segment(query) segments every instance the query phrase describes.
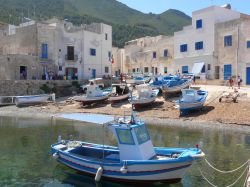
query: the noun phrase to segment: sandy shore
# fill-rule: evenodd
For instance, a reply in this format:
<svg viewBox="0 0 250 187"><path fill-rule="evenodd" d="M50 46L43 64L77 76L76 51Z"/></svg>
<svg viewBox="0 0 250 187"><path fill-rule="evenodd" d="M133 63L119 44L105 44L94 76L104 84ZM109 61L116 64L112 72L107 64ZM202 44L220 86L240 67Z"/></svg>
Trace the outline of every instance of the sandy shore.
<svg viewBox="0 0 250 187"><path fill-rule="evenodd" d="M157 98L157 101L152 106L137 111L137 115L148 123L153 124L161 124L176 125L194 128L204 127L205 126L219 128L224 128L226 123L227 128L232 128L236 125L245 126L249 129L250 123L250 113L249 115L250 107L250 88L246 87L240 89L240 97L237 103L229 102L224 102L220 103L218 100L223 91L231 91L233 90L223 86L214 86L202 85L201 89L209 90L209 94L206 105L202 111L195 111L184 117L179 117L179 110L175 108L174 101L178 98L170 98L166 100L161 96ZM61 98L55 103L50 103L47 105L34 106L19 108L15 106L0 107L0 116L14 116L46 118L61 113L93 113L106 114L120 116L124 116L124 111L128 111L127 114L131 109L131 105L127 102L120 103L112 106L108 103L103 103L88 107L82 107L81 104L70 100L67 101L68 98Z"/></svg>

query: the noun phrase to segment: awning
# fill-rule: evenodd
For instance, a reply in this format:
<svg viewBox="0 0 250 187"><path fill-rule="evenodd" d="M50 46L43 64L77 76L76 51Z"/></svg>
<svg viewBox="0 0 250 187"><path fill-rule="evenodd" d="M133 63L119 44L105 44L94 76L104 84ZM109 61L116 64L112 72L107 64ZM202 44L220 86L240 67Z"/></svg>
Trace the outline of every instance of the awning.
<svg viewBox="0 0 250 187"><path fill-rule="evenodd" d="M203 62L196 62L198 63L194 63L192 70L192 73L196 76L200 74L205 63Z"/></svg>
<svg viewBox="0 0 250 187"><path fill-rule="evenodd" d="M74 113L70 114L62 114L56 115L56 117L70 120L85 122L93 123L98 124L104 124L114 121L114 117L113 116L97 114L78 113Z"/></svg>

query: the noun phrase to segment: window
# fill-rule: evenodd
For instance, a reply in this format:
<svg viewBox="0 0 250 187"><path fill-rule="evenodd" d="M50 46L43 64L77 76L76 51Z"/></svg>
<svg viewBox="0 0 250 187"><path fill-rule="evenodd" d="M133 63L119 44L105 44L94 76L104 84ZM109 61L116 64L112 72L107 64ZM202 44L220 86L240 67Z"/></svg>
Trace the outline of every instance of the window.
<svg viewBox="0 0 250 187"><path fill-rule="evenodd" d="M105 67L105 73L109 73L109 67Z"/></svg>
<svg viewBox="0 0 250 187"><path fill-rule="evenodd" d="M44 43L42 43L41 50L42 55L41 56L42 59L48 59L48 44Z"/></svg>
<svg viewBox="0 0 250 187"><path fill-rule="evenodd" d="M141 125L143 126L139 126L138 128L135 128L135 132L137 139L138 143L141 144L147 142L150 138L147 130L145 126L146 125Z"/></svg>
<svg viewBox="0 0 250 187"><path fill-rule="evenodd" d="M137 68L136 71L139 72L139 68Z"/></svg>
<svg viewBox="0 0 250 187"><path fill-rule="evenodd" d="M203 42L201 40L200 42L196 42L195 45L195 50L202 50L203 48Z"/></svg>
<svg viewBox="0 0 250 187"><path fill-rule="evenodd" d="M247 48L250 48L250 41L247 41Z"/></svg>
<svg viewBox="0 0 250 187"><path fill-rule="evenodd" d="M211 70L211 64L208 64L208 70Z"/></svg>
<svg viewBox="0 0 250 187"><path fill-rule="evenodd" d="M182 66L182 73L188 73L188 66Z"/></svg>
<svg viewBox="0 0 250 187"><path fill-rule="evenodd" d="M134 74L136 70L134 69L132 69L132 71Z"/></svg>
<svg viewBox="0 0 250 187"><path fill-rule="evenodd" d="M108 40L108 35L109 34L105 33L105 40Z"/></svg>
<svg viewBox="0 0 250 187"><path fill-rule="evenodd" d="M90 48L90 55L92 56L96 56L96 49Z"/></svg>
<svg viewBox="0 0 250 187"><path fill-rule="evenodd" d="M227 35L229 36L224 36L224 47L232 46L232 35Z"/></svg>
<svg viewBox="0 0 250 187"><path fill-rule="evenodd" d="M203 24L202 26L202 19L198 20L196 20L196 29L198 29L202 28Z"/></svg>
<svg viewBox="0 0 250 187"><path fill-rule="evenodd" d="M166 48L164 51L164 57L168 57L168 50Z"/></svg>
<svg viewBox="0 0 250 187"><path fill-rule="evenodd" d="M67 60L74 60L74 47L72 46L68 46L67 49Z"/></svg>
<svg viewBox="0 0 250 187"><path fill-rule="evenodd" d="M167 74L168 73L167 68L168 67L164 67L164 73Z"/></svg>
<svg viewBox="0 0 250 187"><path fill-rule="evenodd" d="M128 129L116 129L116 131L119 141L120 144L126 144L133 145L135 144L133 138L133 137L130 130Z"/></svg>
<svg viewBox="0 0 250 187"><path fill-rule="evenodd" d="M188 48L188 45L187 44L183 44L181 45L180 46L180 52L187 52Z"/></svg>
<svg viewBox="0 0 250 187"><path fill-rule="evenodd" d="M59 71L62 71L62 66L59 66Z"/></svg>
<svg viewBox="0 0 250 187"><path fill-rule="evenodd" d="M112 61L112 55L110 50L108 53L108 57L110 62Z"/></svg>
<svg viewBox="0 0 250 187"><path fill-rule="evenodd" d="M144 73L148 73L149 72L149 68L148 67L144 67Z"/></svg>
<svg viewBox="0 0 250 187"><path fill-rule="evenodd" d="M156 52L153 52L153 58L156 58L157 54Z"/></svg>

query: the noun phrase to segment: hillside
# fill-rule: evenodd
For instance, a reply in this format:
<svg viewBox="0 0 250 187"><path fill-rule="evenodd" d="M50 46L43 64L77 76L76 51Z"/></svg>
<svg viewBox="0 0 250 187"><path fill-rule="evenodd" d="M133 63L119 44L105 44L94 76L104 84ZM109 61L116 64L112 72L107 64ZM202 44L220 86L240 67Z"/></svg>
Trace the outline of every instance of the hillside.
<svg viewBox="0 0 250 187"><path fill-rule="evenodd" d="M113 43L115 46L122 47L126 41L145 36L147 35L152 36L159 34L164 34L168 35L173 34L173 32L181 29L182 27L191 23L191 18L180 11L171 9L161 14L145 14L136 10L132 9L125 5L115 0L21 0L0 0L1 7L0 8L0 21L8 22L16 24L20 22L22 17L29 17L36 20L44 20L53 17L57 17L63 19L67 18L68 19L76 24L89 23L94 21L107 23L113 25L113 36L114 40Z"/></svg>

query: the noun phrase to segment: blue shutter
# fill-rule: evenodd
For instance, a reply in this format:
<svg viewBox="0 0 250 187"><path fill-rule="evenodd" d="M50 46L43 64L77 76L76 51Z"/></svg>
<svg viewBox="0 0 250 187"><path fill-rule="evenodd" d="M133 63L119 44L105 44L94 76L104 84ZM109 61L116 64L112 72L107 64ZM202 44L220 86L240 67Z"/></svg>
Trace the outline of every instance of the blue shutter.
<svg viewBox="0 0 250 187"><path fill-rule="evenodd" d="M250 48L250 41L247 41L247 48Z"/></svg>
<svg viewBox="0 0 250 187"><path fill-rule="evenodd" d="M227 64L225 65L224 66L224 80L228 80L232 75L232 65L231 64Z"/></svg>
<svg viewBox="0 0 250 187"><path fill-rule="evenodd" d="M224 36L224 47L231 46L232 46L232 35L228 35L230 36Z"/></svg>
<svg viewBox="0 0 250 187"><path fill-rule="evenodd" d="M182 73L188 73L188 66L182 66Z"/></svg>
<svg viewBox="0 0 250 187"><path fill-rule="evenodd" d="M202 28L203 24L202 26L202 19L198 20L196 20L196 29L198 29Z"/></svg>
<svg viewBox="0 0 250 187"><path fill-rule="evenodd" d="M168 57L168 50L166 48L164 51L164 57Z"/></svg>
<svg viewBox="0 0 250 187"><path fill-rule="evenodd" d="M43 43L41 47L41 51L42 49L41 54L42 52L41 58L44 59L48 59L48 44Z"/></svg>

